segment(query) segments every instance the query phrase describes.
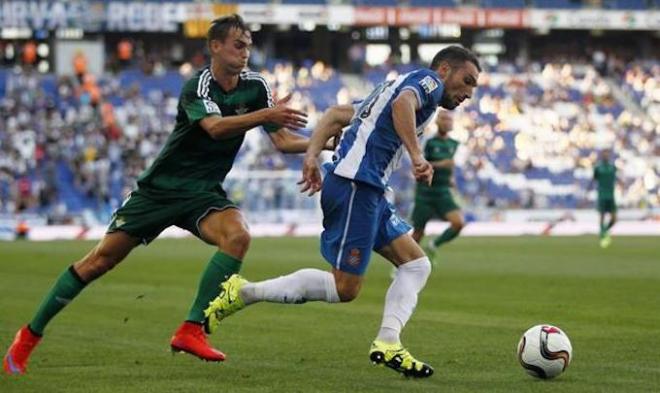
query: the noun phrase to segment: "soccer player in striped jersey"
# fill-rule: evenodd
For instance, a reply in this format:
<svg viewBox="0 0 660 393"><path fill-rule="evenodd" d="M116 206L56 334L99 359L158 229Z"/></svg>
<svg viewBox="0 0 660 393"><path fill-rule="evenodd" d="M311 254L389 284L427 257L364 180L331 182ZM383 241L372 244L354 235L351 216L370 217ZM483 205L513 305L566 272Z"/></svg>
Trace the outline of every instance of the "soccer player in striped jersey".
<svg viewBox="0 0 660 393"><path fill-rule="evenodd" d="M262 125L275 146L282 152L304 152L310 141L289 131L306 125L306 115L287 106L288 98L274 103L268 84L258 73L245 71L252 41L250 32L240 16L233 15L213 21L209 29L207 43L212 63L185 83L180 96L175 128L154 162L138 179L138 186L114 214L105 236L88 254L64 271L44 299L31 321L19 330L3 360L3 369L10 374L24 374L31 351L39 342L47 324L91 282L121 262L137 245L149 243L171 224L186 229L202 240L218 248L203 272L195 299L186 318L171 339L171 350L186 352L208 361L223 361L224 354L210 346L202 327L204 309L219 292L217 283L238 272L250 241L246 221L238 208L227 196L221 184L232 166L247 131Z"/></svg>
<svg viewBox="0 0 660 393"><path fill-rule="evenodd" d="M324 231L321 236L321 253L332 268L332 272L315 269L303 269L285 276L252 284L237 274L224 282L219 295L205 311L207 328L213 332L221 320L248 305L262 301L285 303L302 303L307 301L348 302L358 295L373 249L399 268L387 292L381 328L368 353L372 362L385 365L407 376L423 378L432 375L433 367L414 358L400 342L400 334L416 306L418 294L424 286L431 271L430 260L408 232L412 228L401 219L384 195L392 171L397 167L405 150L411 156L413 176L419 181L429 184L433 177L433 166L425 158L418 139L438 107L453 109L471 96L476 86L480 68L478 60L470 51L458 46L451 46L437 53L428 69L419 69L382 83L364 100L356 111L350 106L335 107L322 117L312 137L303 165L302 191L316 192L322 188L321 201ZM317 158L326 142L350 122L349 128L343 134L327 173L322 182Z"/></svg>

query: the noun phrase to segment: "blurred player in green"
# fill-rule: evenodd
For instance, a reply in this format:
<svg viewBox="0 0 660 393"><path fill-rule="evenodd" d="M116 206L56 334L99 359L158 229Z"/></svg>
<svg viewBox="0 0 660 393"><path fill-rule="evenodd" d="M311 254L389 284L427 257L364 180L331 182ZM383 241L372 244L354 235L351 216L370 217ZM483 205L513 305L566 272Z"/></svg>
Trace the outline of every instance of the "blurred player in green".
<svg viewBox="0 0 660 393"><path fill-rule="evenodd" d="M41 339L47 324L89 284L119 264L137 245L150 243L167 227L174 225L187 230L205 242L217 247L201 276L196 296L186 318L173 335L170 344L172 350L186 352L207 361L222 361L225 357L223 353L211 347L202 328L203 310L219 292L218 284L239 271L250 242L250 237L244 216L222 188L222 183L233 164L247 131L262 125L278 151L293 153L305 151L310 141L287 130L300 128L306 125L306 115L287 106L288 97L274 103L269 86L259 74L245 70L252 44L251 33L239 15L231 15L212 22L208 32L207 44L212 62L184 84L180 95L175 127L153 164L138 179L138 186L114 214L104 237L90 252L62 272L28 324L20 329L2 361L7 374L24 374L30 355Z"/></svg>
<svg viewBox="0 0 660 393"><path fill-rule="evenodd" d="M465 224L462 212L452 196L451 188L454 184L453 177L454 162L453 158L459 142L447 136L453 126L453 120L450 112L441 110L436 117L436 124L438 128L437 134L427 141L424 150L425 159L431 163L434 168L433 180L431 185L419 182L417 184L415 202L412 217L412 221L414 230L412 236L415 241L421 243L427 222L432 218L438 218L448 221L450 225L441 235L428 241L423 247L433 263L437 248L458 236Z"/></svg>
<svg viewBox="0 0 660 393"><path fill-rule="evenodd" d="M594 181L598 183L597 194L597 208L600 218L600 246L604 248L608 247L611 242L610 229L615 225L617 218L617 209L614 195L616 180L616 167L611 161L611 154L609 150L603 150L600 159L594 168L594 173L592 181L589 185L589 190L593 185ZM605 225L605 215L609 213L609 222Z"/></svg>

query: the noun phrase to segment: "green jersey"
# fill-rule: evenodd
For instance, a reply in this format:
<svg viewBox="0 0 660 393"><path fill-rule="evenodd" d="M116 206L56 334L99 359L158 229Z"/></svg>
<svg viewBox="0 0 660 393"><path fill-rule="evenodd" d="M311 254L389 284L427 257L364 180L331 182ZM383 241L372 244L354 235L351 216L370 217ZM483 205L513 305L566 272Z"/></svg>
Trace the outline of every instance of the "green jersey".
<svg viewBox="0 0 660 393"><path fill-rule="evenodd" d="M599 161L594 170L594 178L598 183L598 199L614 199L614 191L616 179L616 167L612 163L605 161Z"/></svg>
<svg viewBox="0 0 660 393"><path fill-rule="evenodd" d="M226 92L216 83L210 71L210 67L206 67L185 83L180 94L175 127L153 164L138 177L138 187L182 191L207 191L215 189L225 178L231 168L244 139L244 134L224 139L214 140L200 125L200 120L210 115L231 116L244 114L274 105L269 87L263 77L258 73L245 71L240 74L238 84L233 90ZM267 132L275 132L279 127L269 124L264 126Z"/></svg>
<svg viewBox="0 0 660 393"><path fill-rule="evenodd" d="M424 149L424 155L426 160L430 162L448 159L453 159L454 155L459 144L459 142L451 138L439 138L435 137L428 140ZM453 168L434 168L433 180L431 186L424 183L418 183L417 188L418 194L435 194L439 192L445 191L450 187Z"/></svg>

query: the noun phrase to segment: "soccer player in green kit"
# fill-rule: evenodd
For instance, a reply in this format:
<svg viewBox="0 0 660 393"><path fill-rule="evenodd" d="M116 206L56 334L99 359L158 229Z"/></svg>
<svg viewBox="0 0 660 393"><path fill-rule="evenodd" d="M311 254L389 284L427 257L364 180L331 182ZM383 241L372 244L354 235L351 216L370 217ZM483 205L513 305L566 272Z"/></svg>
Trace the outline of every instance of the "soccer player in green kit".
<svg viewBox="0 0 660 393"><path fill-rule="evenodd" d="M306 115L287 106L288 97L275 104L267 83L259 74L245 71L252 41L250 32L238 14L214 20L208 32L207 43L212 63L184 84L179 101L175 128L155 161L138 179L138 186L114 214L105 236L88 254L65 270L59 277L30 322L19 330L3 360L3 369L10 374L24 374L31 351L39 342L48 322L79 294L91 282L121 262L137 245L149 243L171 224L186 229L202 240L218 248L202 274L197 293L186 319L175 332L170 342L172 350L186 352L208 361L223 361L226 355L209 345L201 324L204 319L203 311L219 291L218 284L239 270L250 241L247 225L242 213L228 197L220 185L232 166L247 131L262 125L278 150L291 153L305 152L309 141L287 130L302 128L306 123Z"/></svg>
<svg viewBox="0 0 660 393"><path fill-rule="evenodd" d="M616 181L616 168L611 161L610 150L603 150L600 159L594 168L594 173L592 181L589 185L590 190L595 180L598 184L597 209L599 213L600 221L600 246L605 249L611 244L611 237L608 231L616 224L617 214L617 210L614 193ZM605 215L609 213L610 219L607 225L605 225Z"/></svg>
<svg viewBox="0 0 660 393"><path fill-rule="evenodd" d="M434 239L430 239L424 249L432 261L437 248L443 244L450 241L458 236L465 224L460 208L453 199L451 192L454 162L453 158L459 142L447 136L453 126L453 120L449 112L440 110L436 118L437 133L434 137L428 140L424 149L425 159L430 162L434 168L433 182L429 185L418 181L416 191L415 204L412 215L413 229L412 238L420 244L423 237L427 222L432 218L436 217L447 221L451 224L442 234Z"/></svg>

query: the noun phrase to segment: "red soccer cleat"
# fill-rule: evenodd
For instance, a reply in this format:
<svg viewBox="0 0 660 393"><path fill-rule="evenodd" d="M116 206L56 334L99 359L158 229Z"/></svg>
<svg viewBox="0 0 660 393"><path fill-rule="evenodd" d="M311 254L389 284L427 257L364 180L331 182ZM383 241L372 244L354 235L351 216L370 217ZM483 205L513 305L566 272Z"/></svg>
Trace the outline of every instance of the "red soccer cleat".
<svg viewBox="0 0 660 393"><path fill-rule="evenodd" d="M26 325L19 330L16 335L3 360L3 369L8 374L24 374L27 369L28 358L33 350L42 338L33 333Z"/></svg>
<svg viewBox="0 0 660 393"><path fill-rule="evenodd" d="M217 362L225 360L225 354L211 347L207 340L206 335L201 324L186 321L177 330L171 340L171 348L173 352L185 352L195 356L203 360Z"/></svg>

